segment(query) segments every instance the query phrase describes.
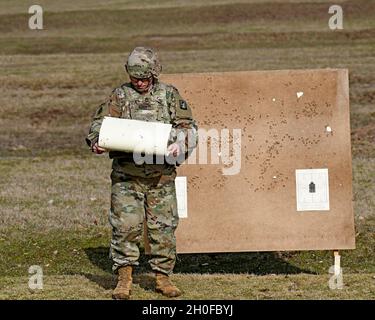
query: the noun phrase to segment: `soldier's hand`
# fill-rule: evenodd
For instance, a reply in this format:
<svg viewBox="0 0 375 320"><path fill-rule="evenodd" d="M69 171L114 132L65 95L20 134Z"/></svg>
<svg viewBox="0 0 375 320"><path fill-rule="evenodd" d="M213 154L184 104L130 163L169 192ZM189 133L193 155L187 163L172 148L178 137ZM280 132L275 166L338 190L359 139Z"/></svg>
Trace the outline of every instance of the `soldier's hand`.
<svg viewBox="0 0 375 320"><path fill-rule="evenodd" d="M172 143L174 144L169 145L167 149L168 153L168 155L172 154L175 157L179 156L181 152L179 145L176 143Z"/></svg>
<svg viewBox="0 0 375 320"><path fill-rule="evenodd" d="M96 153L97 154L101 154L107 151L106 149L99 147L97 141L91 148L92 152Z"/></svg>

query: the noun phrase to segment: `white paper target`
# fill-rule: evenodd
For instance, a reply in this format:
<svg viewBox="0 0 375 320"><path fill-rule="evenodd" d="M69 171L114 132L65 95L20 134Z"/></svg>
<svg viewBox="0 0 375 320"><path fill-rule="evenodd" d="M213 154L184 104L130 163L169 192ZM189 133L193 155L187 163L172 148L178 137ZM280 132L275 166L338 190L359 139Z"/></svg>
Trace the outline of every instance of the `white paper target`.
<svg viewBox="0 0 375 320"><path fill-rule="evenodd" d="M149 122L137 120L111 117L104 117L100 131L98 143L99 146L108 150L131 152L136 152L148 154L164 155L167 154L167 145L172 125L158 122Z"/></svg>

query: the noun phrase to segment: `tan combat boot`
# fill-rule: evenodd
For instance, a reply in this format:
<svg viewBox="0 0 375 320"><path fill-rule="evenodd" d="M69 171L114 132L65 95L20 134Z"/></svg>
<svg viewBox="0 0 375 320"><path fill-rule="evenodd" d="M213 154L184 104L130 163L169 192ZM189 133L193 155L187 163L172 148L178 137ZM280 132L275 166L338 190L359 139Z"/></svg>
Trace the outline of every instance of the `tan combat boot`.
<svg viewBox="0 0 375 320"><path fill-rule="evenodd" d="M177 297L181 295L181 291L174 285L172 283L168 275L158 272L156 272L156 292L159 292L168 297Z"/></svg>
<svg viewBox="0 0 375 320"><path fill-rule="evenodd" d="M120 267L118 270L118 282L116 287L113 292L112 297L113 299L120 300L127 300L130 298L132 282L132 267L130 266L126 266L124 267Z"/></svg>

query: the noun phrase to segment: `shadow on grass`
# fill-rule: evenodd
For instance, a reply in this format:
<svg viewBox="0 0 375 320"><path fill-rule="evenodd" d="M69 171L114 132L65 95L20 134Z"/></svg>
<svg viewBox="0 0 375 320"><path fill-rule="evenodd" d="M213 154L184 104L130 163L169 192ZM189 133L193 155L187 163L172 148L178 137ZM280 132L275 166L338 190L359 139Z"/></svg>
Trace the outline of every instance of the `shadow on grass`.
<svg viewBox="0 0 375 320"><path fill-rule="evenodd" d="M176 266L174 272L177 273L229 273L245 273L257 275L278 274L297 274L301 273L314 274L313 272L292 265L283 259L279 253L275 252L243 252L239 253L220 253L198 254L182 254L178 255Z"/></svg>
<svg viewBox="0 0 375 320"><path fill-rule="evenodd" d="M277 274L297 274L301 273L310 274L316 274L309 270L301 269L286 262L278 252L250 252L252 253L245 252L241 253L219 253L197 254L178 254L174 273L195 273L200 274L227 273L236 274L245 273L258 275ZM115 285L115 278L113 275L111 267L112 263L108 257L109 247L99 247L95 248L86 248L85 252L91 262L109 275L105 276L85 274L88 279L96 283L106 289L112 289ZM134 268L134 283L137 283L146 290L154 290L154 278L150 267L148 261L152 256L146 255L141 251L139 262L139 266Z"/></svg>
<svg viewBox="0 0 375 320"><path fill-rule="evenodd" d="M116 279L114 275L98 275L86 273L81 274L86 277L89 280L95 283L101 287L106 290L112 290L115 288L116 284Z"/></svg>
<svg viewBox="0 0 375 320"><path fill-rule="evenodd" d="M101 287L106 290L113 290L116 286L117 280L115 275L97 275L86 273L81 274L89 280L95 283ZM137 272L133 276L133 283L139 285L143 290L155 292L155 275L148 273L143 273L141 274Z"/></svg>

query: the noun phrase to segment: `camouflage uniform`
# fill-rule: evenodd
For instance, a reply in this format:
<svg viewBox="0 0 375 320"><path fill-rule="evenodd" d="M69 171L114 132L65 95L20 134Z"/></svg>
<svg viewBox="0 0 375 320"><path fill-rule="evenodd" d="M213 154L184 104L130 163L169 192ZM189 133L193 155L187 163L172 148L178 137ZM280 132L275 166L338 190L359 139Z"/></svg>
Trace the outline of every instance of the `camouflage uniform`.
<svg viewBox="0 0 375 320"><path fill-rule="evenodd" d="M113 268L115 272L119 267L138 264L139 252L138 246L142 239L144 219L147 225L147 234L150 246L152 258L149 262L153 270L167 274L171 274L175 265L176 253L176 243L174 233L178 223L177 204L174 180L176 176L176 164L171 163L155 164L136 164L133 159L133 153L110 151L108 156L113 159L111 178L112 182L111 201L111 207L109 221L112 227L112 237L110 251L110 256L113 261ZM141 94L132 87L131 83L126 83L115 89L106 101L100 105L94 116L90 131L86 140L91 147L98 139L101 124L104 116L108 116L156 122L171 123L173 127L169 143L178 143L182 149L185 159L197 144L197 127L189 107L176 88L170 85L159 82L157 78L161 68L153 74L154 82L149 92ZM134 70L130 73L127 66L128 73L133 74L141 70ZM185 135L178 134L176 129L181 130Z"/></svg>

